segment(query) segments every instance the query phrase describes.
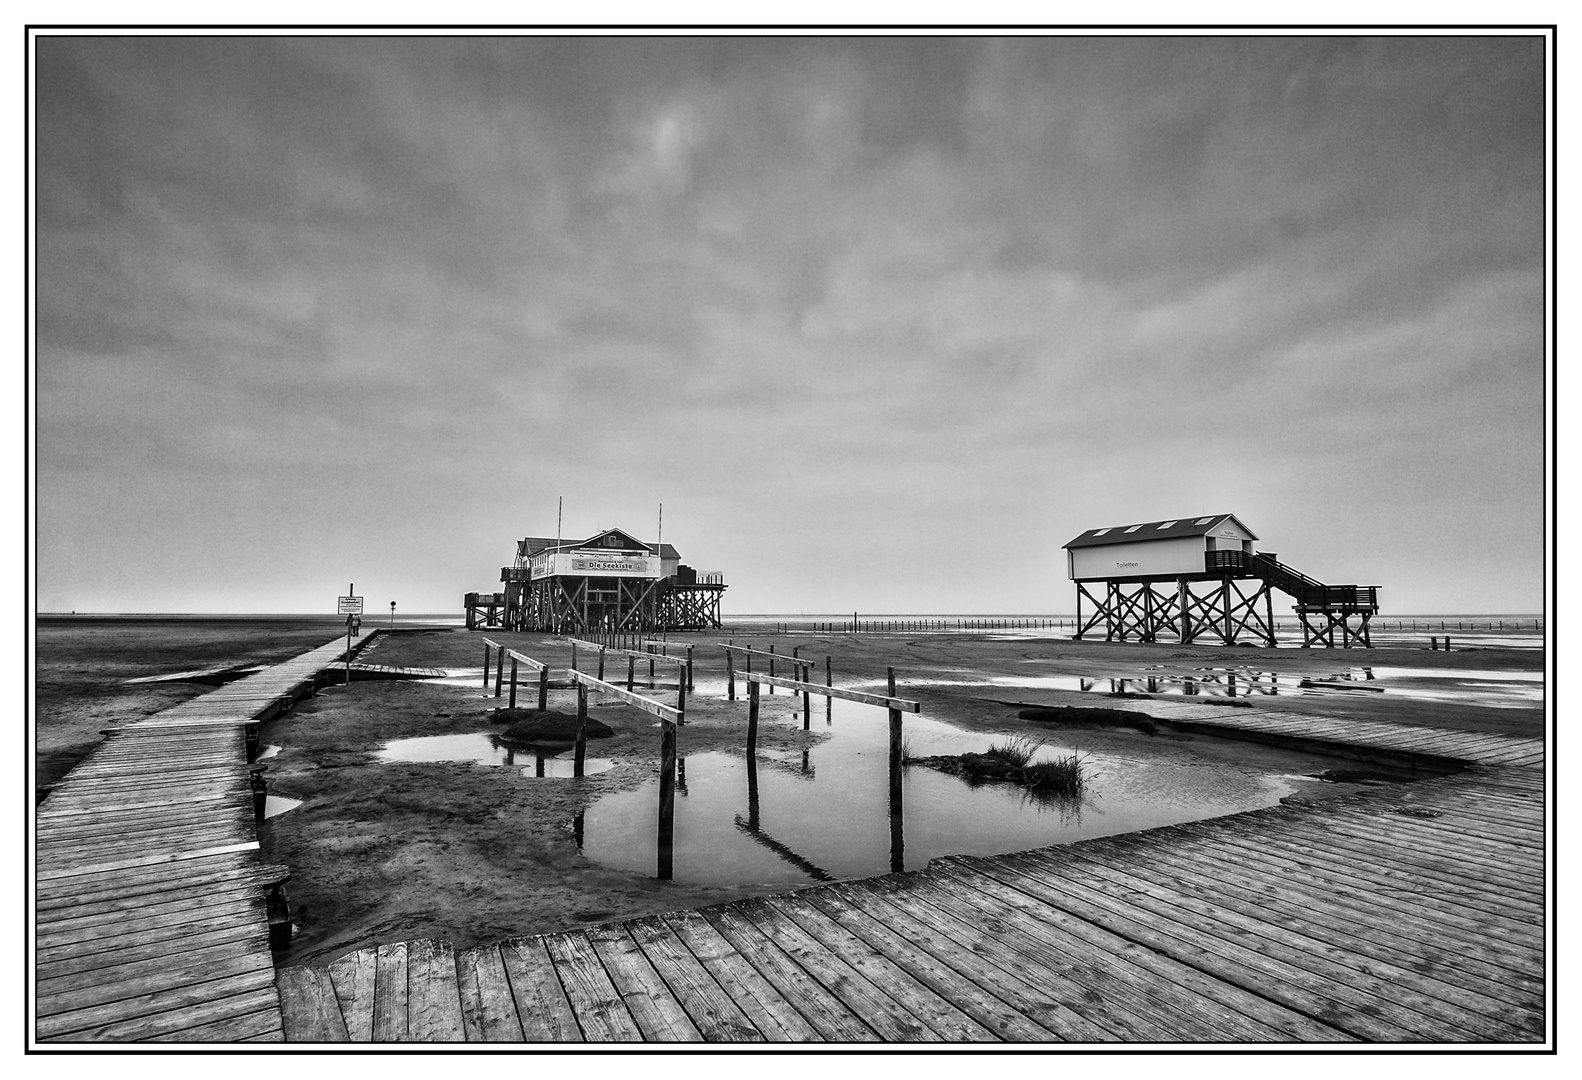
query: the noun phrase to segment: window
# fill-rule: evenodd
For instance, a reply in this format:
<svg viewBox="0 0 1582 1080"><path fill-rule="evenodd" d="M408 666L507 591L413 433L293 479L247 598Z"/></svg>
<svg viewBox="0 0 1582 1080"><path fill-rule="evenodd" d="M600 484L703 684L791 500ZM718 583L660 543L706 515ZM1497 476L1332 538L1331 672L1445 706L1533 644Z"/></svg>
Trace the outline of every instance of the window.
<svg viewBox="0 0 1582 1080"><path fill-rule="evenodd" d="M1137 531L1141 528L1141 525L1135 525L1125 529L1124 532L1128 534L1133 533Z"/></svg>
<svg viewBox="0 0 1582 1080"><path fill-rule="evenodd" d="M1172 520L1163 523L1157 527L1161 530L1170 528L1177 524L1177 520Z"/></svg>
<svg viewBox="0 0 1582 1080"><path fill-rule="evenodd" d="M1200 526L1209 524L1213 519L1209 517L1205 517L1196 520L1193 525Z"/></svg>
<svg viewBox="0 0 1582 1080"><path fill-rule="evenodd" d="M1097 530L1092 534L1096 537L1105 535L1112 529L1108 527L1101 529Z"/></svg>

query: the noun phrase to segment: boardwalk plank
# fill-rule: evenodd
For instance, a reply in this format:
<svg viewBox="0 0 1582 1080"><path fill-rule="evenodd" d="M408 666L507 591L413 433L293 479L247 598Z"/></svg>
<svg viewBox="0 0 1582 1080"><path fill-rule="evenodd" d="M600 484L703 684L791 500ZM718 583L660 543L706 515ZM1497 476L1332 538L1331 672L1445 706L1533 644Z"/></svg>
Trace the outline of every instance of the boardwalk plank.
<svg viewBox="0 0 1582 1080"><path fill-rule="evenodd" d="M716 1042L760 1042L764 1038L740 1007L728 995L661 918L648 917L625 922L624 926L705 1041Z"/></svg>
<svg viewBox="0 0 1582 1080"><path fill-rule="evenodd" d="M542 940L585 1039L590 1042L642 1042L645 1035L617 990L592 944L582 935L562 933L548 936Z"/></svg>
<svg viewBox="0 0 1582 1080"><path fill-rule="evenodd" d="M407 947L405 942L380 944L376 950L371 1041L377 1043L402 1042L409 1041L408 1008Z"/></svg>
<svg viewBox="0 0 1582 1080"><path fill-rule="evenodd" d="M1053 1032L1030 1019L1005 999L1013 995L1000 996L936 956L929 950L902 937L853 903L851 898L857 889L812 889L802 897L859 938L874 952L887 958L942 998L953 1003L978 1024L1001 1040L1015 1042L1048 1041L1055 1037ZM983 976L984 965L973 969L982 981L1001 988L1002 995L1006 982Z"/></svg>
<svg viewBox="0 0 1582 1080"><path fill-rule="evenodd" d="M880 1041L880 1035L870 1027L859 1014L853 1011L807 972L761 929L730 906L703 909L700 913L755 969L785 1001L793 1003L800 1014L827 1042L861 1042Z"/></svg>
<svg viewBox="0 0 1582 1080"><path fill-rule="evenodd" d="M526 1042L575 1042L583 1040L584 1035L544 943L540 938L509 940L500 944L501 958L508 977L516 1014Z"/></svg>
<svg viewBox="0 0 1582 1080"><path fill-rule="evenodd" d="M415 1042L465 1042L454 951L449 943L426 939L407 942L408 1012L408 1036Z"/></svg>
<svg viewBox="0 0 1582 1080"><path fill-rule="evenodd" d="M748 919L807 971L815 979L890 1042L941 1042L938 1034L875 986L841 957L832 954L785 916L759 898L735 902L730 906Z"/></svg>
<svg viewBox="0 0 1582 1080"><path fill-rule="evenodd" d="M1018 857L1007 861L1039 888L1050 903L1249 990L1361 1038L1386 1041L1440 1041L1458 1036L1445 1025L1370 995L1354 992L1351 988L1314 978L1310 973L1241 944L1151 911L1146 916L1135 909L1142 899L1128 894L1122 899L1066 875L1058 868Z"/></svg>
<svg viewBox="0 0 1582 1080"><path fill-rule="evenodd" d="M517 1016L509 979L497 944L463 950L456 954L457 980L465 1040L470 1043L524 1041L523 1027Z"/></svg>
<svg viewBox="0 0 1582 1080"><path fill-rule="evenodd" d="M936 992L889 958L874 949L827 914L796 893L763 898L765 903L796 924L803 931L841 959L915 1018L926 1025L945 1042L988 1042L997 1039L992 1029L974 1020L948 998Z"/></svg>
<svg viewBox="0 0 1582 1080"><path fill-rule="evenodd" d="M789 1002L785 1000L709 922L696 912L665 913L662 919L750 1020L755 1029L769 1042L812 1041L819 1039L818 1033Z"/></svg>
<svg viewBox="0 0 1582 1080"><path fill-rule="evenodd" d="M268 966L183 986L165 987L133 997L115 1000L38 1018L36 1028L38 1040L89 1041L114 1038L131 1040L192 1026L185 1011L187 1006L218 1007L225 999L254 991L266 991L269 996L275 995L273 970Z"/></svg>
<svg viewBox="0 0 1582 1080"><path fill-rule="evenodd" d="M1206 890L1209 901L1195 895L1190 883L1177 878L1161 885L1143 866L1118 868L1114 860L1105 856L1103 845L1077 845L1069 854L1082 865L1070 868L1122 889L1134 906L1170 916L1183 925L1247 947L1335 985L1345 985L1367 994L1387 995L1392 1002L1437 1021L1462 1029L1456 1037L1499 1041L1526 1037L1526 1016L1493 999L1469 993L1379 958L1361 958L1316 936L1307 920L1281 925L1238 910L1232 899L1217 889Z"/></svg>
<svg viewBox="0 0 1582 1080"><path fill-rule="evenodd" d="M328 972L304 967L287 967L276 970L276 983L280 998L281 1021L289 1041L315 1043L348 1042L349 1034L337 1000L333 984Z"/></svg>
<svg viewBox="0 0 1582 1080"><path fill-rule="evenodd" d="M331 963L328 968L336 996L347 1028L349 1041L360 1043L372 1042L373 1017L377 963L377 948L371 947L345 954Z"/></svg>
<svg viewBox="0 0 1582 1080"><path fill-rule="evenodd" d="M690 1042L702 1040L702 1035L625 929L619 925L593 926L581 932L592 945L616 989L642 1031L646 1042Z"/></svg>

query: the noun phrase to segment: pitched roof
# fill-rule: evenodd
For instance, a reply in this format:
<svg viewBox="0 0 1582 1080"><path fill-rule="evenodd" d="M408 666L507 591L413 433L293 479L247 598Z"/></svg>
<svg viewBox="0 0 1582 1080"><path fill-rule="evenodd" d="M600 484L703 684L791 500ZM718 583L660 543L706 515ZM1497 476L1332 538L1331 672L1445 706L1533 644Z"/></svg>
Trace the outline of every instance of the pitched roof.
<svg viewBox="0 0 1582 1080"><path fill-rule="evenodd" d="M579 540L564 538L559 540L559 548L555 538L533 537L522 538L518 545L518 558L527 558L549 549L564 551L582 550L594 545L597 540L612 531L621 531L625 536L624 530L612 530L606 529L587 538ZM648 549L649 553L656 554L665 559L679 559L679 554L673 546L667 543L656 545L639 541L635 541Z"/></svg>
<svg viewBox="0 0 1582 1080"><path fill-rule="evenodd" d="M1227 520L1234 521L1239 528L1255 541L1258 537L1232 514L1215 514L1103 528L1085 531L1065 545L1066 549L1206 535Z"/></svg>

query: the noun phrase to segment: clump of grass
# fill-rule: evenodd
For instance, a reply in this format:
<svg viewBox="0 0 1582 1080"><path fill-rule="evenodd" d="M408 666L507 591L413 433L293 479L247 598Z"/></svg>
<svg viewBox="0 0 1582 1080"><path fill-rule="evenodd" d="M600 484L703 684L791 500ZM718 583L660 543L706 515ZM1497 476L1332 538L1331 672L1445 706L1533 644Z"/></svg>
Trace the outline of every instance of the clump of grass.
<svg viewBox="0 0 1582 1080"><path fill-rule="evenodd" d="M906 765L912 764L918 757L909 738L903 736L900 749L900 758L901 764Z"/></svg>
<svg viewBox="0 0 1582 1080"><path fill-rule="evenodd" d="M1021 766L1021 783L1030 790L1042 794L1070 797L1081 796L1085 785L1085 758L1076 752L1067 756Z"/></svg>
<svg viewBox="0 0 1582 1080"><path fill-rule="evenodd" d="M985 753L984 757L1003 762L1015 769L1026 769L1043 742L1036 742L1026 737L1019 736L1010 738L1006 742L993 744Z"/></svg>

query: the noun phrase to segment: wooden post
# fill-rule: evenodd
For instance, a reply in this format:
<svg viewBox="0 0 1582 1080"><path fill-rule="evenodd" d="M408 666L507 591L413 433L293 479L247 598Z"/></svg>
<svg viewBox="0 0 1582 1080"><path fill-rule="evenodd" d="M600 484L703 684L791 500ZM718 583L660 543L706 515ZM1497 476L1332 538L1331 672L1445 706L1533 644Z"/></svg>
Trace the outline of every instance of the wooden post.
<svg viewBox="0 0 1582 1080"><path fill-rule="evenodd" d="M804 730L810 730L810 692L803 690L803 708ZM810 671L809 667L793 665L793 675L804 682L809 681ZM797 660L800 646L793 648L793 658Z"/></svg>
<svg viewBox="0 0 1582 1080"><path fill-rule="evenodd" d="M728 685L728 701L735 701L734 682L734 666L733 655L728 649L726 652L726 661Z"/></svg>
<svg viewBox="0 0 1582 1080"><path fill-rule="evenodd" d="M584 772L587 708L587 689L580 681L577 685L577 718L575 734L574 763L574 777L582 777Z"/></svg>
<svg viewBox="0 0 1582 1080"><path fill-rule="evenodd" d="M775 656L775 646L770 644L768 650L770 654L769 665L769 674L772 678L776 673ZM769 684L769 693L772 695L776 692L773 684Z"/></svg>
<svg viewBox="0 0 1582 1080"><path fill-rule="evenodd" d="M693 646L689 643L686 647L686 676L687 692L695 692L694 682Z"/></svg>
<svg viewBox="0 0 1582 1080"><path fill-rule="evenodd" d="M662 719L660 796L657 853L657 877L669 881L673 876L674 796L677 765L677 738L675 722Z"/></svg>
<svg viewBox="0 0 1582 1080"><path fill-rule="evenodd" d="M685 724L685 710L687 689L685 680L678 678L677 699L676 707L678 712L677 723L680 726Z"/></svg>
<svg viewBox="0 0 1582 1080"><path fill-rule="evenodd" d="M749 753L746 759L748 790L748 826L750 830L755 831L759 828L759 800L756 755Z"/></svg>
<svg viewBox="0 0 1582 1080"><path fill-rule="evenodd" d="M518 677L518 660L513 656L511 663L510 689L508 703L508 708L514 710L516 706L516 700Z"/></svg>
<svg viewBox="0 0 1582 1080"><path fill-rule="evenodd" d="M605 674L605 656L606 652L605 647L601 646L599 653L597 677L604 682Z"/></svg>
<svg viewBox="0 0 1582 1080"><path fill-rule="evenodd" d="M759 712L759 684L748 680L747 689L749 705L748 714L748 728L746 752L750 758L756 751L757 731Z"/></svg>
<svg viewBox="0 0 1582 1080"><path fill-rule="evenodd" d="M487 689L488 681L488 673L490 664L491 652L489 643L485 640L484 646L483 681L482 686Z"/></svg>
<svg viewBox="0 0 1582 1080"><path fill-rule="evenodd" d="M633 690L635 673L635 657L628 656L628 671L626 683L626 688L629 692Z"/></svg>
<svg viewBox="0 0 1582 1080"><path fill-rule="evenodd" d="M653 690L656 686L656 672L655 661L651 659L648 662L648 689Z"/></svg>
<svg viewBox="0 0 1582 1080"><path fill-rule="evenodd" d="M501 694L504 671L505 650L503 647L497 650L498 656L496 670L495 697L499 698Z"/></svg>
<svg viewBox="0 0 1582 1080"><path fill-rule="evenodd" d="M547 710L547 698L549 675L549 668L546 666L539 669L539 685L538 708L541 712Z"/></svg>
<svg viewBox="0 0 1582 1080"><path fill-rule="evenodd" d="M833 688L832 678L831 657L826 654L826 686ZM826 703L826 720L827 724L832 723L832 709L833 697L826 695L825 699Z"/></svg>
<svg viewBox="0 0 1582 1080"><path fill-rule="evenodd" d="M889 802L891 841L891 873L904 872L904 842L901 769L902 715L900 711L892 708L889 712ZM894 667L887 669L888 696L892 698L897 694Z"/></svg>

